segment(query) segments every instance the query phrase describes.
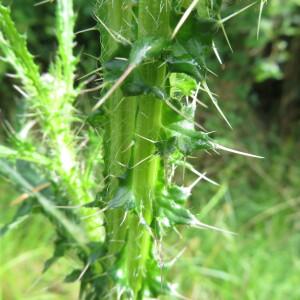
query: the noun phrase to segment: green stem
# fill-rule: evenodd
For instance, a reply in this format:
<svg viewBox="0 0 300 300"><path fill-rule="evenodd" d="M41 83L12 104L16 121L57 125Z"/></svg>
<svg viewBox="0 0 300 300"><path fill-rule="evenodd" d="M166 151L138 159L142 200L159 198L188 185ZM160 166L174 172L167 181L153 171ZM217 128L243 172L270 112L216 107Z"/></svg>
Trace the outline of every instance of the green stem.
<svg viewBox="0 0 300 300"><path fill-rule="evenodd" d="M132 151L131 143L132 143L134 133L136 110L136 101L135 97L124 97L120 88L110 98L106 106L107 114L105 157L106 173L109 178L109 185L108 202L114 195L118 187L118 177L124 174L128 169ZM131 8L132 2L128 0L117 0L113 1L107 1L100 9L99 16L102 26L102 62L106 62L113 58L120 45L118 40L115 39L121 36L126 40L130 40L132 28L130 27L132 16ZM117 255L124 244L126 232L126 223L121 226L122 221L124 217L124 209L116 209L106 213L106 223L108 256ZM114 263L114 259L110 258L107 264L111 267Z"/></svg>
<svg viewBox="0 0 300 300"><path fill-rule="evenodd" d="M128 169L132 151L132 144L135 124L136 106L136 99L133 97L128 97L122 98L122 93L118 91L110 98L108 106L110 107L109 126L109 144L107 148L107 152L108 159L107 164L109 169L107 170L110 177L109 200L113 197L118 187L118 181L117 177L124 175ZM107 215L107 239L109 246L109 254L117 254L124 244L126 232L126 223L121 226L122 221L124 218L124 211L122 207L108 212Z"/></svg>
<svg viewBox="0 0 300 300"><path fill-rule="evenodd" d="M57 0L57 27L58 49L58 59L57 63L61 69L61 80L65 81L68 96L72 95L74 87L74 78L76 62L76 59L73 53L74 43L74 27L75 19L73 7L73 0Z"/></svg>
<svg viewBox="0 0 300 300"><path fill-rule="evenodd" d="M72 103L75 101L76 93L74 86L74 77L76 62L73 52L74 44L74 21L73 0L58 0L56 13L57 21L58 52L56 61L50 73L46 77L41 76L38 68L34 61L33 57L28 50L25 38L19 34L11 18L9 10L0 4L0 48L3 52L8 62L14 67L24 86L26 93L30 96L28 100L29 103L30 113L34 112L40 124L42 131L47 138L45 143L51 154L51 164L49 167L53 173L59 177L68 197L70 205L83 205L93 201L94 197L91 192L87 189L81 179L83 175L82 169L79 163L80 159L77 155L76 144L76 139L72 127L75 117L75 110ZM103 240L104 233L101 227L102 221L100 216L90 217L97 210L93 208L79 208L78 215L84 225L90 240L97 242Z"/></svg>
<svg viewBox="0 0 300 300"><path fill-rule="evenodd" d="M152 95L138 96L138 112L136 122L136 141L134 151L134 157L132 177L132 186L137 202L137 206L140 216L131 216L129 223L129 230L127 244L126 263L126 267L128 282L133 294L133 299L143 299L144 289L144 282L147 275L147 260L151 259L152 237L149 231L153 218L153 207L154 197L160 162L160 158L155 155L156 150L153 141L158 140L161 127L162 107L163 103ZM139 37L152 36L168 36L169 32L168 1L163 1L159 0L153 1L141 0L139 3ZM165 67L161 66L161 62L157 62L140 67L138 71L145 82L151 86L164 86L166 72ZM147 225L143 224L144 221Z"/></svg>
<svg viewBox="0 0 300 300"><path fill-rule="evenodd" d="M141 219L150 226L153 218L153 206L154 196L160 162L160 158L155 156L155 145L150 140L158 140L161 127L162 101L151 95L145 95L137 97L124 97L119 89L110 98L106 106L108 118L108 124L106 130L106 171L110 178L110 184L108 200L112 198L118 187L117 177L123 175L130 169L131 187L136 199L136 203L140 216L130 213L126 221L121 225L125 212L123 207L106 213L106 222L108 251L109 261L107 267L112 266L114 262L110 255L118 256L123 248L121 270L127 286L131 290L134 299L142 299L144 291L144 281L147 271L147 263L152 245L152 238L146 226L141 224ZM103 51L102 58L104 62L113 58L119 45L112 34L122 35L125 39L130 39L135 20L132 18L131 1L125 0L118 0L114 1L107 1L104 5L104 12L99 14L102 25L102 41ZM161 0L149 1L141 0L138 4L138 38L149 36L165 36L169 34L168 0ZM137 71L145 83L151 86L160 86L164 84L166 70L164 66L160 66L162 62L156 62L140 67ZM131 144L134 139L136 144ZM105 31L107 27L110 32Z"/></svg>
<svg viewBox="0 0 300 300"><path fill-rule="evenodd" d="M138 138L136 142L134 153L134 166L132 177L132 186L137 202L137 208L141 216L132 215L130 220L127 247L127 253L126 257L127 261L127 276L130 288L133 290L136 300L143 289L143 281L147 272L146 263L149 257L152 243L150 233L143 223L145 221L150 228L153 217L153 205L155 189L155 185L157 180L160 158L155 156L155 147L153 143L142 138ZM161 125L161 108L162 103L158 100L151 96L144 96L139 98L139 113L137 119L137 125L136 132L138 136L142 136L149 139L157 141ZM162 75L165 70L161 70Z"/></svg>

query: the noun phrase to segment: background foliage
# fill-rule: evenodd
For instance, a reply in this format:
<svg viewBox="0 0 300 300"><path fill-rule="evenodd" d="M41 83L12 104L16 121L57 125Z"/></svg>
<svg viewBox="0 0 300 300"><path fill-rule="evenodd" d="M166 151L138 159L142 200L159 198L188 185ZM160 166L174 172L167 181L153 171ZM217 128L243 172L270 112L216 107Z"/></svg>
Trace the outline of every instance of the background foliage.
<svg viewBox="0 0 300 300"><path fill-rule="evenodd" d="M212 83L222 102L223 107L234 128L230 133L213 111L199 108L199 120L208 128L217 128L217 135L223 143L266 156L263 162L223 155L216 160L202 154L196 162L200 170L206 170L210 176L221 184L217 188L201 182L189 203L194 212L198 212L203 222L215 224L238 233L236 237L225 236L209 231L197 231L181 229L181 234L186 238L178 239L177 235L170 236L163 247L168 258L174 258L181 250L185 250L170 275L179 285L180 292L192 299L300 299L299 279L300 273L299 194L300 162L299 157L300 149L299 140L300 86L299 56L300 44L300 0L272 0L265 6L261 23L260 38L257 39L258 6L243 13L226 24L226 30L234 51L232 55L225 39L219 38L217 46L224 62L223 66L218 65L212 56L213 71L219 75ZM1 263L0 267L1 297L6 300L45 299L73 299L77 293L77 284L63 284L64 275L70 270L73 261L63 260L46 274L41 276L43 263L52 253L50 245L53 238L53 232L47 221L36 216L27 221L21 228L1 240ZM55 44L53 28L54 16L54 5L33 6L38 1L2 1L12 5L14 18L21 31L27 34L31 51L39 54L39 60L45 70ZM7 119L14 124L18 124L18 111L22 109L22 103L11 86L11 79L4 75L10 70L0 60L0 108L1 120ZM79 68L83 75L97 67L99 36L95 30L76 35L82 60ZM13 214L15 207L7 205L18 195L3 177L1 183L0 219L2 224ZM80 15L76 26L78 30L94 27L96 23L92 16L94 1L78 0L76 9ZM245 5L245 1L227 1L226 15ZM78 105L87 105L83 96ZM5 132L1 132L1 139L5 139Z"/></svg>

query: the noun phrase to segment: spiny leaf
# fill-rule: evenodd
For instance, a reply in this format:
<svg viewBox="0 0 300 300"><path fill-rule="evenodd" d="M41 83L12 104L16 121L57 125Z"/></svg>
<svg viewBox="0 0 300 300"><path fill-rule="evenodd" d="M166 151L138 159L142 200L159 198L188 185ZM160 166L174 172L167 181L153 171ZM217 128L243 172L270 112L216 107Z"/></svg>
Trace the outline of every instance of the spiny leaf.
<svg viewBox="0 0 300 300"><path fill-rule="evenodd" d="M0 48L4 54L7 60L15 69L25 88L27 93L35 95L43 94L43 83L41 80L38 68L34 62L33 57L28 50L27 47L25 38L19 34L11 18L9 9L0 4Z"/></svg>
<svg viewBox="0 0 300 300"><path fill-rule="evenodd" d="M162 38L152 37L146 37L140 39L134 43L130 53L129 60L129 64L132 64L136 66L140 65L143 61L156 58L161 55L162 51L166 47L168 43L166 39Z"/></svg>
<svg viewBox="0 0 300 300"><path fill-rule="evenodd" d="M166 218L168 221L168 223L164 222L164 225L171 227L175 225L186 225L197 228L201 229L202 228L216 230L224 233L228 233L232 234L232 232L213 226L205 224L199 221L195 215L188 209L183 206L182 202L187 199L191 192L188 189L186 193L170 193L168 190L164 189L162 193L158 198L158 200L160 207L159 209L161 218ZM179 198L177 201L177 196Z"/></svg>
<svg viewBox="0 0 300 300"><path fill-rule="evenodd" d="M180 100L184 97L189 96L191 96L193 91L197 89L197 83L195 79L183 73L171 73L170 78L169 76L170 84L170 94L171 98L175 98Z"/></svg>
<svg viewBox="0 0 300 300"><path fill-rule="evenodd" d="M207 133L204 133L191 128L189 127L191 126L186 126L187 121L183 121L176 123L172 124L168 127L171 131L172 129L173 134L176 138L176 143L178 148L182 153L187 154L191 154L193 151L198 150L209 150L213 149L213 147L210 143L210 139Z"/></svg>
<svg viewBox="0 0 300 300"><path fill-rule="evenodd" d="M65 214L64 214L55 207L52 202L45 197L45 196L38 192L34 193L34 194L39 202L43 209L59 223L57 224L61 224L70 235L78 244L82 249L83 251L87 251L86 243L87 239L85 234L81 228L72 222L67 218ZM14 182L23 187L27 191L32 191L34 188L19 172L8 164L0 160L0 171L10 178Z"/></svg>
<svg viewBox="0 0 300 300"><path fill-rule="evenodd" d="M197 12L193 12L180 31L177 35L175 40L179 42L184 46L187 41L191 39L195 39L204 45L210 45L213 38L218 31L219 28L217 20L214 18L208 18L202 19L197 16Z"/></svg>
<svg viewBox="0 0 300 300"><path fill-rule="evenodd" d="M129 63L127 67L124 71L107 92L97 103L93 108L93 111L97 110L100 106L104 104L111 95L120 87L130 74L134 71L136 67L140 65L143 61L156 58L160 55L167 44L167 40L162 38L147 37L136 41L132 47L129 57Z"/></svg>
<svg viewBox="0 0 300 300"><path fill-rule="evenodd" d="M21 146L16 148L19 150L17 150L13 149L0 144L0 158L10 159L13 160L17 160L17 159L36 163L41 165L45 165L49 164L49 162L47 158L35 152L35 149L30 149L26 148L22 149Z"/></svg>
<svg viewBox="0 0 300 300"><path fill-rule="evenodd" d="M108 207L109 209L113 209L123 207L127 210L129 210L135 207L136 202L135 197L133 193L128 187L124 186L120 187L116 193L116 194L112 200L108 203Z"/></svg>
<svg viewBox="0 0 300 300"><path fill-rule="evenodd" d="M178 73L184 73L196 79L197 80L202 80L202 75L200 71L201 67L195 59L187 53L179 55L169 55L167 58L168 67L171 72Z"/></svg>

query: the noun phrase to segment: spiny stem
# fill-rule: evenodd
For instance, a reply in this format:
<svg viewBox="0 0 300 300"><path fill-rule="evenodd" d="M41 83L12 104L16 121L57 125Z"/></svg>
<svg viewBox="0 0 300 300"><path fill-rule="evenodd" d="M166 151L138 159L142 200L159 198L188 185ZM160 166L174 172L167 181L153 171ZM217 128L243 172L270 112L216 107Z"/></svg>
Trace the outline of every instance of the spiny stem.
<svg viewBox="0 0 300 300"><path fill-rule="evenodd" d="M74 24L73 0L58 0L56 13L57 23L58 52L56 61L50 73L41 76L37 66L34 62L33 58L27 48L25 39L18 33L12 20L8 9L0 5L0 47L3 51L8 61L16 70L18 76L22 82L26 93L30 96L28 99L30 109L35 112L37 119L45 137L44 144L51 154L51 164L47 165L51 172L59 177L71 203L74 205L79 205L86 204L94 200L92 194L86 189L82 180L83 173L80 167L76 147L76 137L72 129L75 111L73 104L76 97L76 93L74 89L75 58L73 54ZM91 219L84 223L85 228L91 240L98 241L103 237L103 233L100 227L102 222L100 216L95 219ZM83 218L92 213L94 209L82 207L78 212L79 218Z"/></svg>
<svg viewBox="0 0 300 300"><path fill-rule="evenodd" d="M118 177L125 174L130 160L132 150L129 146L133 140L136 112L136 101L135 97L124 97L117 84L112 88L113 92L103 97L106 99L96 105L95 109L105 103L105 107L107 111L107 125L105 129L105 159L106 173L109 177L109 185L107 201L111 199L115 193L118 187ZM104 3L100 13L101 19L103 16L107 19L99 23L104 27L102 38L102 54L101 58L103 62L109 61L113 56L119 46L118 42L110 32L121 34L126 39L130 39L131 35L131 29L129 25L132 17L130 5L132 1L124 0L108 1ZM118 254L124 243L126 236L126 232L127 224L123 222L124 218L124 213L123 209L115 209L106 212L107 226L106 225L107 234L106 238L107 242L108 255L111 256ZM114 262L114 257L107 262L108 269ZM108 285L107 289L111 288Z"/></svg>
<svg viewBox="0 0 300 300"><path fill-rule="evenodd" d="M76 64L76 60L73 53L74 43L74 25L75 19L73 7L73 0L57 0L57 36L59 44L58 45L58 53L57 64L61 64L61 71L62 79L66 83L68 92L69 93L73 92L74 76L75 68Z"/></svg>
<svg viewBox="0 0 300 300"><path fill-rule="evenodd" d="M163 102L151 95L139 96L138 103L138 113L136 121L136 135L145 137L143 139L139 138L135 142L133 165L137 166L133 169L132 176L132 188L136 198L137 210L140 212L141 216L132 215L129 222L129 232L127 244L126 268L129 285L134 294L133 299L143 299L144 282L147 271L146 262L150 258L152 245L152 238L148 229L153 219L153 211L155 187L157 180L160 161L160 157L154 157L150 160L145 159L155 154L155 145L148 140L158 140L161 127L162 109ZM169 36L169 6L168 1L150 1L141 0L139 3L139 14L138 18L139 28L139 37L150 35ZM161 62L158 62L139 67L139 74L147 84L154 86L162 86L164 83L166 69L165 65L161 66ZM140 161L144 161L143 163L139 164ZM155 15L155 21L152 19Z"/></svg>

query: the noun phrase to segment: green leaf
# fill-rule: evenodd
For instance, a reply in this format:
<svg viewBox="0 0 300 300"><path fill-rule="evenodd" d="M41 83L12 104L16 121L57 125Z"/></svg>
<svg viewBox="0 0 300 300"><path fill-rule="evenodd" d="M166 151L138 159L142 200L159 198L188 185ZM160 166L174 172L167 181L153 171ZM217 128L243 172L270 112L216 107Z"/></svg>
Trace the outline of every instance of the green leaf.
<svg viewBox="0 0 300 300"><path fill-rule="evenodd" d="M176 44L171 50L171 52L167 55L166 60L170 72L177 73L184 73L192 77L197 81L201 81L203 77L200 71L202 68L199 64L183 47L178 44Z"/></svg>
<svg viewBox="0 0 300 300"><path fill-rule="evenodd" d="M161 265L161 261L160 263L152 254L151 256L147 262L147 272L145 281L146 285L149 290L150 293L153 298L157 298L161 295L170 295L171 293L171 289L169 283L161 278L165 275L162 272L168 271L165 265Z"/></svg>
<svg viewBox="0 0 300 300"><path fill-rule="evenodd" d="M91 253L88 258L88 261L92 264L93 264L100 258L105 254L105 250L102 244L100 243L96 243L94 242L89 244L91 252Z"/></svg>
<svg viewBox="0 0 300 300"><path fill-rule="evenodd" d="M18 209L13 218L12 221L0 228L0 237L12 230L15 229L27 219L30 215L32 213L33 205L31 201L26 201L28 202L23 203L19 209Z"/></svg>
<svg viewBox="0 0 300 300"><path fill-rule="evenodd" d="M25 39L17 30L14 23L11 18L9 9L0 4L0 49L3 53L7 61L13 66L22 82L25 88L27 93L35 96L39 94L43 94L43 83L40 77L38 66L34 62L33 57L28 50Z"/></svg>
<svg viewBox="0 0 300 300"><path fill-rule="evenodd" d="M122 207L124 207L128 210L129 210L135 207L136 201L135 197L132 191L126 186L121 186L117 191L114 197L108 204L108 208L110 209L114 209Z"/></svg>
<svg viewBox="0 0 300 300"><path fill-rule="evenodd" d="M140 65L144 60L147 60L156 58L161 55L162 52L167 45L167 40L163 38L151 37L145 37L135 42L130 53L129 60L129 64L135 65L136 66Z"/></svg>
<svg viewBox="0 0 300 300"><path fill-rule="evenodd" d="M211 50L211 43L209 46L205 44L204 44L196 38L191 38L193 39L188 40L185 45L185 48L188 52L195 60L201 66L206 68L206 65L205 58L208 57Z"/></svg>
<svg viewBox="0 0 300 300"><path fill-rule="evenodd" d="M190 211L183 206L188 198L190 194L190 192L174 185L168 187L162 187L162 188L157 196L159 215L160 219L168 218L168 223L164 222L165 226L169 227L173 225L190 225L194 218Z"/></svg>
<svg viewBox="0 0 300 300"><path fill-rule="evenodd" d="M17 149L10 148L3 145L0 145L0 158L9 159L14 161L18 160L22 160L42 165L46 165L49 163L48 159L44 156L39 154L36 150L31 144L15 139L14 139L13 143L16 144L13 146Z"/></svg>
<svg viewBox="0 0 300 300"><path fill-rule="evenodd" d="M217 19L211 17L207 18L199 18L196 11L193 11L189 17L183 25L176 36L176 40L184 46L188 40L192 39L196 39L204 45L210 45L213 38L218 31L219 27ZM178 21L176 19L176 24Z"/></svg>
<svg viewBox="0 0 300 300"><path fill-rule="evenodd" d="M66 251L70 248L70 244L68 243L61 237L62 238L58 238L55 242L55 247L54 252L51 258L50 258L44 263L44 267L42 272L44 273L49 270L49 269L57 260L65 255Z"/></svg>
<svg viewBox="0 0 300 300"><path fill-rule="evenodd" d="M117 59L115 58L111 60L104 63L103 64L104 72L104 76L106 81L111 81L113 82L117 80L122 74L125 70L128 65L128 62L125 60Z"/></svg>
<svg viewBox="0 0 300 300"><path fill-rule="evenodd" d="M180 100L184 97L189 96L191 96L193 91L197 90L197 83L195 79L190 76L183 73L172 73L169 78L170 82L170 94L171 98L174 98Z"/></svg>
<svg viewBox="0 0 300 300"><path fill-rule="evenodd" d="M51 216L61 227L65 229L69 236L73 238L76 243L80 246L83 251L87 251L86 243L87 241L87 237L84 231L80 227L67 217L67 215L56 208L52 201L47 198L43 193L37 192L33 194L47 215ZM25 176L25 174L21 173L10 165L0 159L0 171L18 185L22 187L27 193L31 191L35 188L31 183ZM37 180L36 177L35 175L35 180Z"/></svg>
<svg viewBox="0 0 300 300"><path fill-rule="evenodd" d="M16 157L16 156L18 152L15 150L2 145L0 145L0 157L3 157L7 158L12 157Z"/></svg>
<svg viewBox="0 0 300 300"><path fill-rule="evenodd" d="M82 272L82 270L78 269L73 270L70 274L69 274L65 277L64 282L67 283L72 283L76 281L77 281L80 276Z"/></svg>
<svg viewBox="0 0 300 300"><path fill-rule="evenodd" d="M176 137L171 137L171 138L164 140L159 141L155 143L155 145L159 154L163 157L166 157L173 153L176 149Z"/></svg>
<svg viewBox="0 0 300 300"><path fill-rule="evenodd" d="M173 184L168 187L167 196L178 204L182 205L186 204L186 202L189 196L190 196L190 192L187 189L174 184Z"/></svg>
<svg viewBox="0 0 300 300"><path fill-rule="evenodd" d="M219 14L221 10L222 2L222 0L200 0L197 5L197 12L199 17L205 19L205 18L209 18L211 16L215 16Z"/></svg>
<svg viewBox="0 0 300 300"><path fill-rule="evenodd" d="M204 132L200 131L194 129L194 124L187 120L183 120L179 122L172 123L165 127L167 135L172 137L176 139L176 143L175 144L177 148L181 152L186 155L190 154L194 151L199 150L212 150L213 148L211 141L208 134Z"/></svg>

